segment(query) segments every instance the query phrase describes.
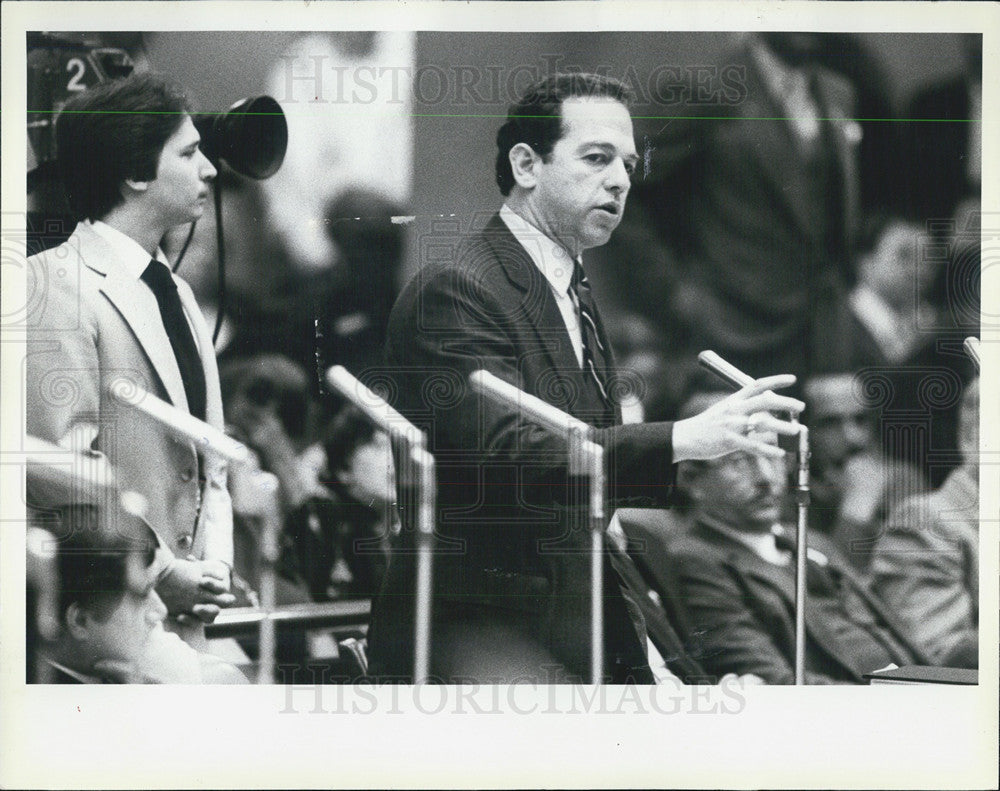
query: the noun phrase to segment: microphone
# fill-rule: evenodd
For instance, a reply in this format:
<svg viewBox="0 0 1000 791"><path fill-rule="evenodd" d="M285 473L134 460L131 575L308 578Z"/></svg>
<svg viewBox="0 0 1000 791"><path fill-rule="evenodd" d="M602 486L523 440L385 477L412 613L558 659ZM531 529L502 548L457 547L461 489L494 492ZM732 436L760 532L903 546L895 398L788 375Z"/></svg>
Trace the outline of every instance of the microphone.
<svg viewBox="0 0 1000 791"><path fill-rule="evenodd" d="M499 404L515 406L554 432L567 437L577 431L584 439L590 439L594 429L590 425L499 378L484 369L479 369L470 374L469 380L473 390L487 396Z"/></svg>
<svg viewBox="0 0 1000 791"><path fill-rule="evenodd" d="M808 428L800 424L798 433L796 498L798 515L796 532L797 538L795 585L795 610L794 683L799 686L805 684L805 625L806 581L807 512L810 499L809 436ZM736 390L754 384L754 379L722 358L715 351L705 350L698 355L699 364L720 378ZM792 413L791 422L798 424L798 416Z"/></svg>
<svg viewBox="0 0 1000 791"><path fill-rule="evenodd" d="M157 422L178 439L190 441L200 450L214 453L233 463L249 463L252 454L245 445L226 435L222 431L158 398L128 378L121 377L114 380L109 387L111 395L120 403L143 413Z"/></svg>
<svg viewBox="0 0 1000 791"><path fill-rule="evenodd" d="M327 383L363 412L375 424L384 430L392 437L403 441L417 448L425 448L427 444L426 434L393 408L381 397L372 391L342 366L336 365L328 369L325 376Z"/></svg>
<svg viewBox="0 0 1000 791"><path fill-rule="evenodd" d="M698 354L698 362L704 368L720 378L736 390L753 384L756 380L725 360L712 350L705 350Z"/></svg>
<svg viewBox="0 0 1000 791"><path fill-rule="evenodd" d="M966 353L973 362L976 368L977 372L981 372L981 364L980 339L974 336L970 336L965 339L963 343L963 347Z"/></svg>
<svg viewBox="0 0 1000 791"><path fill-rule="evenodd" d="M405 451L400 459L398 485L415 485L417 490L416 515L416 543L417 547L414 628L414 665L413 684L425 683L430 677L431 631L433 601L432 588L434 535L437 489L434 457L427 449L427 437L424 433L343 367L338 365L328 369L325 375L326 382L364 413L375 424L404 445Z"/></svg>

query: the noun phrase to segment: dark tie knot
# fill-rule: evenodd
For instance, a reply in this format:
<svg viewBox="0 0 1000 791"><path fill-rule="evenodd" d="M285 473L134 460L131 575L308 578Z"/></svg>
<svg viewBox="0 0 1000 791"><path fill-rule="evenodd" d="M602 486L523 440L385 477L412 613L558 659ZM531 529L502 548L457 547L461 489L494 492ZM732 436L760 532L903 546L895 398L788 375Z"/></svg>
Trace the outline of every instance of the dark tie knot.
<svg viewBox="0 0 1000 791"><path fill-rule="evenodd" d="M152 259L142 274L141 278L153 291L156 295L167 294L178 291L169 268L161 262Z"/></svg>

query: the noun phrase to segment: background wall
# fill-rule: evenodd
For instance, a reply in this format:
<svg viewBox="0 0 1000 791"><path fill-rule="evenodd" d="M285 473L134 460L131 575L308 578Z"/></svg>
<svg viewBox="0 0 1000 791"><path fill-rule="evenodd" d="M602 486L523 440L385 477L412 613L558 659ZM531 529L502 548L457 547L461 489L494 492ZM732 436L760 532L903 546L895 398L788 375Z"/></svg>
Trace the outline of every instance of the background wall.
<svg viewBox="0 0 1000 791"><path fill-rule="evenodd" d="M448 72L465 65L485 74L491 69L500 69L505 88L507 79L523 89L529 69L544 74L551 59L561 55L557 67L606 68L609 75L622 78L637 74L641 83L663 66L680 68L683 78L698 73L698 67L720 63L730 34L710 32L580 34L576 33L462 34L424 32L418 35L417 67L440 67ZM414 190L417 215L453 214L466 216L470 213L498 209L501 197L493 179L494 139L510 97L497 101L470 101L471 90L457 91L456 101L437 102L432 72L427 74L423 90L417 89L414 102L416 159ZM859 34L858 39L882 65L892 109L899 113L914 89L962 69L960 38L958 34ZM643 135L654 134L663 121L637 118L635 122L637 145L642 149ZM649 116L684 112L682 107L654 103L635 108ZM419 215L414 228L416 235L428 232L431 220ZM419 243L413 240L407 264L416 266ZM480 96L488 95L485 86L480 86ZM446 117L451 114L473 117Z"/></svg>
<svg viewBox="0 0 1000 791"><path fill-rule="evenodd" d="M494 135L512 97L508 87L523 89L533 73L544 74L550 65L594 69L603 65L612 76L637 76L642 83L659 67L676 67L686 76L697 72L697 67L718 63L729 34L706 32L636 33L447 33L427 31L418 33L413 88L414 173L410 214L416 215L409 232L405 272L412 272L419 262L420 239L430 233L435 217L455 215L463 220L477 212L490 212L498 208L500 196L493 182ZM143 41L150 66L169 73L193 89L203 109L222 109L239 97L265 90L267 71L299 33L171 32L146 35ZM892 109L899 113L909 95L921 85L960 71L962 64L959 34L914 34L872 33L857 36L882 67ZM663 121L636 119L638 143ZM676 109L649 105L650 115L664 115Z"/></svg>

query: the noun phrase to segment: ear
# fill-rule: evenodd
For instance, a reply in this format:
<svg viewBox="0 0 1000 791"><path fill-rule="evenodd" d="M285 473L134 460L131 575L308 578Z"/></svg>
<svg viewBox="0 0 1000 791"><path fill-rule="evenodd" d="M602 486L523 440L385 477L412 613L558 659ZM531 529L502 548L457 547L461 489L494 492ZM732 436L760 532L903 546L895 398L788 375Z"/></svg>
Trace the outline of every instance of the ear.
<svg viewBox="0 0 1000 791"><path fill-rule="evenodd" d="M121 190L123 197L127 197L128 193L131 192L143 193L147 190L150 182L130 179L125 179L122 186Z"/></svg>
<svg viewBox="0 0 1000 791"><path fill-rule="evenodd" d="M90 629L91 615L77 602L73 602L67 608L64 619L66 628L73 639L78 642L86 641L89 637L90 633Z"/></svg>
<svg viewBox="0 0 1000 791"><path fill-rule="evenodd" d="M518 143L512 147L509 153L509 158L515 182L520 186L529 190L537 184L537 172L541 159L527 143Z"/></svg>

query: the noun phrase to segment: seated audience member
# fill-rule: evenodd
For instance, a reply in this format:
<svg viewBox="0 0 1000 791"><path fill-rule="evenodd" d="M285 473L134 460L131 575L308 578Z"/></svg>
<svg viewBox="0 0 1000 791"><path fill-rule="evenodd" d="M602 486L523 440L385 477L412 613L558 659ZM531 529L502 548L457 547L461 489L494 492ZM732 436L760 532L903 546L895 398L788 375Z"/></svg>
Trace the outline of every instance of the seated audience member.
<svg viewBox="0 0 1000 791"><path fill-rule="evenodd" d="M883 453L915 465L938 487L956 465L932 451L956 449L960 387L974 375L960 345L965 336L948 329L945 311L935 304L935 280L943 266L941 250L946 248L918 223L884 211L871 217L865 227L862 250L858 260L858 283L849 297L855 324L851 367L859 370L861 390L877 393L878 411L885 417L910 424L902 431L891 430L884 441Z"/></svg>
<svg viewBox="0 0 1000 791"><path fill-rule="evenodd" d="M883 454L876 439L873 410L866 408L854 392L854 377L848 373L814 376L805 383L805 399L808 407L803 420L809 426L811 478L810 527L832 541L856 570L863 572L868 568L875 540L893 503L926 488L921 472L912 465L892 459Z"/></svg>
<svg viewBox="0 0 1000 791"><path fill-rule="evenodd" d="M923 646L934 660L945 666L978 667L979 525L978 451L979 383L976 379L964 391L960 416L960 443L964 463L951 473L940 489L906 500L890 513L885 533L878 541L872 563L872 582L874 590L887 601L908 625L913 638Z"/></svg>
<svg viewBox="0 0 1000 791"><path fill-rule="evenodd" d="M323 369L338 363L359 376L368 368L381 365L389 314L397 295L405 241L404 226L395 223L393 218L406 213L400 206L370 190L354 188L346 191L326 206L324 218L327 234L337 253L336 262L323 273L320 286L314 293L309 318L314 322L314 357Z"/></svg>
<svg viewBox="0 0 1000 791"><path fill-rule="evenodd" d="M307 570L305 566L323 531L321 525L330 507L330 494L319 482L319 473L324 463L321 446L314 441L314 406L310 397L308 376L299 365L280 355L263 354L223 363L220 374L228 431L254 451L259 468L276 476L279 484L279 505L283 520L281 555L278 567L277 594L280 605L310 601ZM263 493L254 485L252 468L231 470L236 521L234 554L237 573L253 587L258 587L260 539L257 528L267 508Z"/></svg>
<svg viewBox="0 0 1000 791"><path fill-rule="evenodd" d="M930 338L928 328L937 326L936 309L927 299L937 268L935 258L920 254L919 245L923 230L919 224L880 212L868 221L862 241L862 249L858 259L858 281L849 298L852 311L863 329L859 345L866 349L868 359L860 362L900 364L909 361Z"/></svg>
<svg viewBox="0 0 1000 791"><path fill-rule="evenodd" d="M118 508L112 521L102 519L103 508L88 504L63 506L48 512L57 518L54 526L49 517L45 524L55 535L53 552L58 581L59 631L39 648L42 658L51 666L54 683L246 683L246 678L234 667L213 656L195 651L175 634L162 629L168 610L155 590L158 574L164 570L162 558L157 560L157 540L143 521Z"/></svg>
<svg viewBox="0 0 1000 791"><path fill-rule="evenodd" d="M279 603L287 604L310 600L322 601L341 596L371 597L378 590L385 568L389 534L388 525L394 517L395 483L387 435L375 431L368 420L353 407L345 407L332 421L322 442L317 442L307 374L298 365L278 355L259 355L253 358L223 364L222 376L224 396L231 432L255 450L262 468L278 477L284 525L278 587ZM237 516L236 569L254 586L258 585L258 542L251 527L263 509L246 470L234 472L234 509ZM328 480L320 481L320 473L327 469Z"/></svg>
<svg viewBox="0 0 1000 791"><path fill-rule="evenodd" d="M795 568L791 534L780 523L782 501L788 487L785 463L738 452L710 461L687 461L680 464L678 482L690 501L690 524L668 547L686 620L692 630L688 646L709 673L752 673L773 685L792 683L794 674ZM808 603L806 611L806 683L863 683L863 675L891 664L927 664L923 654L910 642L885 605L875 598L822 536L812 535L808 555ZM712 401L700 397L689 402L699 410Z"/></svg>
<svg viewBox="0 0 1000 791"><path fill-rule="evenodd" d="M371 597L379 590L386 567L391 536L400 530L395 509L396 495L395 473L389 437L370 422L356 407L346 405L331 423L324 440L330 477L328 483L337 500L334 540L349 569L351 581L341 587L349 595Z"/></svg>

